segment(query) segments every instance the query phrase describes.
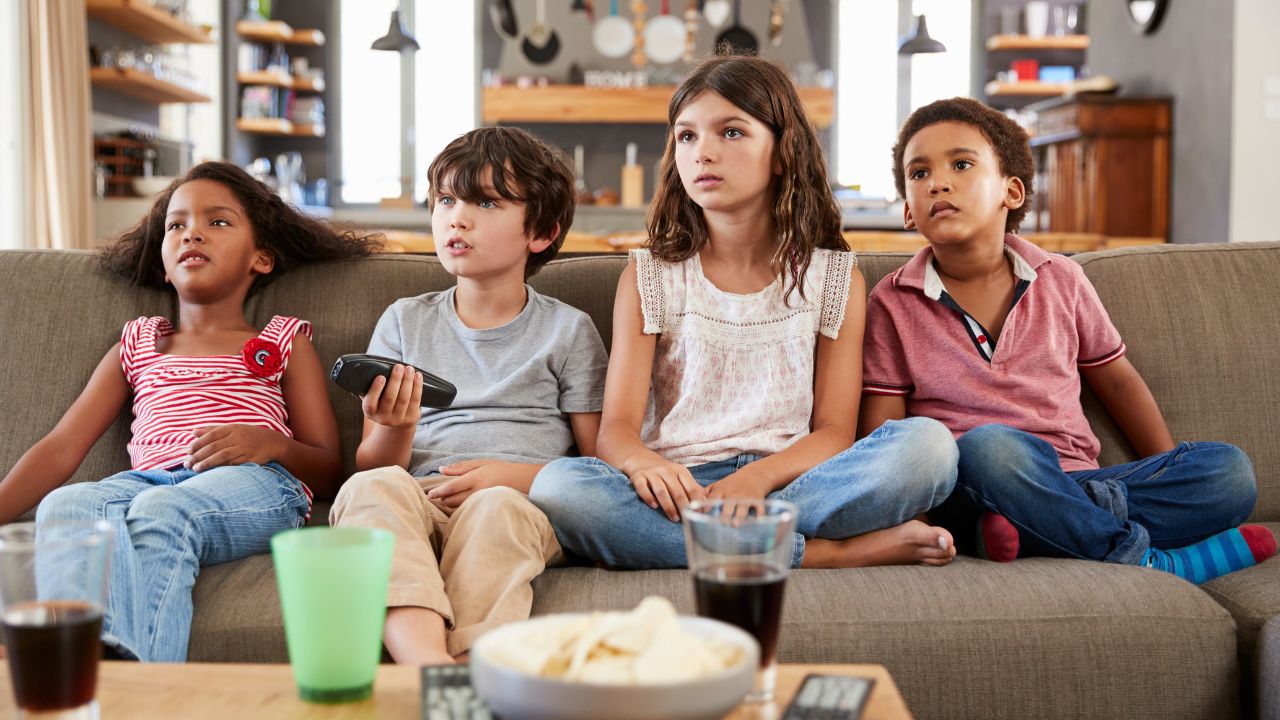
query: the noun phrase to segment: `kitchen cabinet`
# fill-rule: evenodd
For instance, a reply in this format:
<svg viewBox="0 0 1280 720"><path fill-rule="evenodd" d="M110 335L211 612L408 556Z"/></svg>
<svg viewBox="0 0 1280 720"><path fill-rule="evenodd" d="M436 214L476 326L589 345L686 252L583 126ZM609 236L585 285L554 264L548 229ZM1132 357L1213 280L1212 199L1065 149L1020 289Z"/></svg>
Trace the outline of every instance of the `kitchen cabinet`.
<svg viewBox="0 0 1280 720"><path fill-rule="evenodd" d="M1024 229L1060 233L1090 233L1114 237L1155 238L1167 242L1170 196L1171 101L1165 98L1137 98L1084 94L1076 97L1047 101L1031 107L1038 113L1031 144L1037 162L1036 191Z"/></svg>

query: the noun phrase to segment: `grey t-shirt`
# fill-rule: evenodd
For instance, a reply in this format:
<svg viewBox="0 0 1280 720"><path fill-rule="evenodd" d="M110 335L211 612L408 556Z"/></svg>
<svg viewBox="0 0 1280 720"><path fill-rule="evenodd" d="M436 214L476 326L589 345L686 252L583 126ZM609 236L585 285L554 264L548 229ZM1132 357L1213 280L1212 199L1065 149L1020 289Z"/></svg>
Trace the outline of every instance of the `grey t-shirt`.
<svg viewBox="0 0 1280 720"><path fill-rule="evenodd" d="M454 305L454 288L395 301L383 314L370 341L368 353L397 359L447 379L459 389L453 405L445 409L424 408L415 433L409 471L419 477L437 473L440 466L480 458L538 464L568 455L575 445L567 413L601 412L607 356L597 329L586 314L558 300L539 294L526 285L528 299L520 314L504 326L481 330L470 329L459 320Z"/></svg>

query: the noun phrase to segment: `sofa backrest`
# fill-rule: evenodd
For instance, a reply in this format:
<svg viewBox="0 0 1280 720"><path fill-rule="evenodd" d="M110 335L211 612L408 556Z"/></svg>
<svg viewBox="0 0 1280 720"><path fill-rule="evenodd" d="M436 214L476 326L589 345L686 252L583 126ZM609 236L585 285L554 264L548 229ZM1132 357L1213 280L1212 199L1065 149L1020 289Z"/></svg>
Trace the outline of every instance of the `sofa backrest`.
<svg viewBox="0 0 1280 720"><path fill-rule="evenodd" d="M1280 382L1276 357L1280 343L1280 244L1167 246L1075 255L1097 288L1129 347L1129 356L1147 380L1178 440L1221 440L1236 443L1249 453L1258 471L1260 494L1255 520L1280 520ZM0 361L8 380L0 388L0 405L8 414L0 438L0 473L7 472L25 450L50 430L83 387L99 360L118 338L123 323L141 315L176 315L176 300L169 292L136 289L100 270L94 254L76 251L0 251L0 275L6 288L0 299ZM313 322L317 351L326 368L341 354L364 351L379 316L394 299L447 288L454 282L433 256L385 255L304 268L280 278L248 301L249 322L263 326L273 314L295 315ZM615 285L627 259L621 255L557 260L544 267L530 282L540 292L559 298L589 313L609 346ZM125 447L131 417L127 408L74 475L73 481L95 480L129 467ZM350 472L362 424L358 400L330 384L330 398L339 421L344 460ZM1132 451L1094 399L1086 393L1086 411L1103 444L1103 463L1130 460ZM868 288L909 259L908 253L861 254L859 263Z"/></svg>

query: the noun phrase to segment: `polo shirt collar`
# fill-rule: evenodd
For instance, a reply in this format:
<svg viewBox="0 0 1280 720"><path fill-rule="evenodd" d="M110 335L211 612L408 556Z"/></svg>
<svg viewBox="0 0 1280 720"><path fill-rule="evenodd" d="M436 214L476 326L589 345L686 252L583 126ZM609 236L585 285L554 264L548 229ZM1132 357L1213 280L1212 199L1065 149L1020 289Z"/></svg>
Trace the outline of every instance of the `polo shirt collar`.
<svg viewBox="0 0 1280 720"><path fill-rule="evenodd" d="M898 273L894 282L896 286L917 288L929 299L938 300L945 289L942 281L933 264L933 252L931 247L926 247L916 254ZM1005 236L1004 251L1012 261L1014 277L1030 282L1035 280L1037 276L1036 268L1052 260L1051 254L1017 235L1010 233Z"/></svg>

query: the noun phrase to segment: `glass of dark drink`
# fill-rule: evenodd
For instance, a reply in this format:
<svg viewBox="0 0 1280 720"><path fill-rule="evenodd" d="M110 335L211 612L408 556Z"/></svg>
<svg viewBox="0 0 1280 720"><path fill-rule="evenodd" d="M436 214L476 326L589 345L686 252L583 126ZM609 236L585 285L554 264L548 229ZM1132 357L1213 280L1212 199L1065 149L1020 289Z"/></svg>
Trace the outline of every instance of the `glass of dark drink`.
<svg viewBox="0 0 1280 720"><path fill-rule="evenodd" d="M694 501L682 512L688 562L693 578L697 614L737 626L755 637L760 646L760 666L752 692L745 699L751 703L772 700L776 673L776 652L786 578L794 559L796 508L793 504L778 500L716 499Z"/></svg>
<svg viewBox="0 0 1280 720"><path fill-rule="evenodd" d="M56 717L67 720L99 717L95 698L106 581L112 534L109 522L85 522L18 523L0 527L0 623L3 627L8 664L19 718Z"/></svg>

